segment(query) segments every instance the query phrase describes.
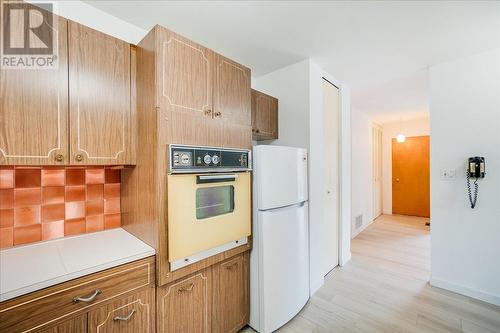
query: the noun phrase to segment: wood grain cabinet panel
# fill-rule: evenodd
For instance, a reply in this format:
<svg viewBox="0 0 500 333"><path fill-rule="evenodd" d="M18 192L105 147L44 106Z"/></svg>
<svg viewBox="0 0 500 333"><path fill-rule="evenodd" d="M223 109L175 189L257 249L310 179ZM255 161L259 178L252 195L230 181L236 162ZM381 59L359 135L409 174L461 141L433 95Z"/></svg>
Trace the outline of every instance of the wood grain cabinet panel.
<svg viewBox="0 0 500 333"><path fill-rule="evenodd" d="M154 286L154 276L155 272L154 257L141 260L64 283L4 302L0 303L0 333L31 332L57 323L81 312L92 310L94 306L99 306L117 297L121 297L145 288Z"/></svg>
<svg viewBox="0 0 500 333"><path fill-rule="evenodd" d="M252 89L252 100L251 104L252 110L251 112L252 116L252 131L254 139L259 140L263 140L278 139L278 99L258 91Z"/></svg>
<svg viewBox="0 0 500 333"><path fill-rule="evenodd" d="M165 333L179 333L188 332L192 333L211 332L211 319L212 281L210 268L208 268L188 277L162 287L157 287L157 310L158 314L157 318L158 332Z"/></svg>
<svg viewBox="0 0 500 333"><path fill-rule="evenodd" d="M221 136L217 132L215 125L212 121L213 73L214 52L175 33L161 27L157 27L157 39L159 54L157 66L159 107L165 112L166 117L160 117L160 121L167 121L168 130L166 140L175 143L189 144L220 145Z"/></svg>
<svg viewBox="0 0 500 333"><path fill-rule="evenodd" d="M135 164L134 150L132 144L134 135L131 131L133 118L131 104L131 57L130 44L74 22L69 22L69 69L70 123L70 164Z"/></svg>
<svg viewBox="0 0 500 333"><path fill-rule="evenodd" d="M58 59L58 66L53 69L7 69L0 66L0 164L18 165L16 164L39 165L64 164L67 159L68 148L67 143L68 111L67 20L54 15L55 48ZM2 31L10 24L14 38L22 36L23 20L12 22L2 19ZM30 8L34 6L28 4L21 4ZM24 42L13 40L18 45Z"/></svg>
<svg viewBox="0 0 500 333"><path fill-rule="evenodd" d="M155 328L154 317L154 311L155 307L154 298L154 288L147 288L137 293L110 303L105 306L94 310L88 313L88 333L153 333Z"/></svg>
<svg viewBox="0 0 500 333"><path fill-rule="evenodd" d="M218 264L213 267L213 309L212 332L223 333L228 333L237 332L248 323L249 317L249 286L248 259L249 251Z"/></svg>
<svg viewBox="0 0 500 333"><path fill-rule="evenodd" d="M213 116L215 120L218 120L222 129L223 147L230 147L247 148L251 147L251 78L250 69L218 54L215 56L214 95L214 101Z"/></svg>
<svg viewBox="0 0 500 333"><path fill-rule="evenodd" d="M85 314L65 321L53 327L36 331L36 333L87 333L87 315Z"/></svg>

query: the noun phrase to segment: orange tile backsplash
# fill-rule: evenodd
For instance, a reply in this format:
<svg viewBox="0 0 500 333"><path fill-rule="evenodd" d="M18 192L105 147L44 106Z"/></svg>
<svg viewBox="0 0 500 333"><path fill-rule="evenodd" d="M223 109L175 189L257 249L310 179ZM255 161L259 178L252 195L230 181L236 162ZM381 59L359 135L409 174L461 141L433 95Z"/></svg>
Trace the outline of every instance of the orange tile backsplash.
<svg viewBox="0 0 500 333"><path fill-rule="evenodd" d="M56 167L52 166L32 167L17 166L13 167L7 167L3 166L0 170L0 249L28 243L114 228L121 226L121 207L120 202L121 170L92 166L82 167Z"/></svg>

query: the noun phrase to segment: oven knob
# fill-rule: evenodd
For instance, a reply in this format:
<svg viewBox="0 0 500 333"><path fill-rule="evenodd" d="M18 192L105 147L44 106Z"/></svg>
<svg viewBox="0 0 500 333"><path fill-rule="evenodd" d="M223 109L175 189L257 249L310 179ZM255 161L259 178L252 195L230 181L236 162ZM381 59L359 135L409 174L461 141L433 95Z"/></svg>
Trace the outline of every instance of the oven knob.
<svg viewBox="0 0 500 333"><path fill-rule="evenodd" d="M212 159L213 164L218 164L219 160L219 156L218 155L214 155L213 154Z"/></svg>
<svg viewBox="0 0 500 333"><path fill-rule="evenodd" d="M183 154L179 157L181 158L181 163L184 164L189 164L190 162L190 156L187 154Z"/></svg>
<svg viewBox="0 0 500 333"><path fill-rule="evenodd" d="M204 156L204 160L205 164L210 164L212 160L211 156L207 154L207 155Z"/></svg>

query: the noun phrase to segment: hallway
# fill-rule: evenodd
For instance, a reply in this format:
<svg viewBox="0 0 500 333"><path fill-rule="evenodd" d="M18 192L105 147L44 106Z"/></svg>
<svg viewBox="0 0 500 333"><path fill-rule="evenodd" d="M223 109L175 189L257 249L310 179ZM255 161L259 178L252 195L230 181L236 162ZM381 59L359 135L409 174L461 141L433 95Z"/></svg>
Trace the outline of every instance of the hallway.
<svg viewBox="0 0 500 333"><path fill-rule="evenodd" d="M325 284L311 299L304 309L290 322L282 328L279 332L405 332L456 332L483 333L500 332L500 308L440 289L431 287L428 283L430 272L430 228L425 226L425 218L383 215L353 240L351 245L352 259L343 267L335 270L325 279Z"/></svg>

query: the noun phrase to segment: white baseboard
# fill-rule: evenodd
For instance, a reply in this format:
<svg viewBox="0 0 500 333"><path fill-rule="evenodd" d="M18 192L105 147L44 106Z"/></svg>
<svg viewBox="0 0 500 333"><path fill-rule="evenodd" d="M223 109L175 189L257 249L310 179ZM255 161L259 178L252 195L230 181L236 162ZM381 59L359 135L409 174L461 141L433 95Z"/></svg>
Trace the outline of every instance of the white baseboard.
<svg viewBox="0 0 500 333"><path fill-rule="evenodd" d="M483 301L495 305L500 306L500 296L491 294L454 284L443 280L437 279L431 277L430 282L432 286L444 289L463 295Z"/></svg>
<svg viewBox="0 0 500 333"><path fill-rule="evenodd" d="M315 281L311 281L310 286L310 296L311 296L321 288L324 284L324 278L322 278Z"/></svg>
<svg viewBox="0 0 500 333"><path fill-rule="evenodd" d="M351 253L349 250L349 252L342 256L342 257L339 264L340 266L344 266L345 264L351 260Z"/></svg>

